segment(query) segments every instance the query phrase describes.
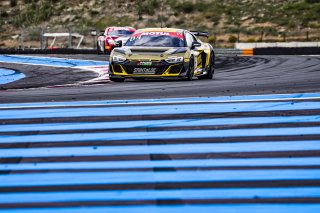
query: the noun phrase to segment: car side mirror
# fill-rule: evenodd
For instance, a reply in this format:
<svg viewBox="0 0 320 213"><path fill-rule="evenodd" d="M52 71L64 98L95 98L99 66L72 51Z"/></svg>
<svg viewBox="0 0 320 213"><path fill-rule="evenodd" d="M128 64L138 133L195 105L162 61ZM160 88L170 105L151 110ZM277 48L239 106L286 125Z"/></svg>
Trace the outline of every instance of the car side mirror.
<svg viewBox="0 0 320 213"><path fill-rule="evenodd" d="M196 41L194 41L193 43L192 41L191 49L195 49L196 47L200 47L201 45L201 43Z"/></svg>
<svg viewBox="0 0 320 213"><path fill-rule="evenodd" d="M91 36L96 36L97 35L97 31L96 30L92 30L91 32Z"/></svg>
<svg viewBox="0 0 320 213"><path fill-rule="evenodd" d="M122 47L122 41L120 40L115 42L115 47Z"/></svg>
<svg viewBox="0 0 320 213"><path fill-rule="evenodd" d="M104 32L100 32L99 35L100 36L104 36Z"/></svg>

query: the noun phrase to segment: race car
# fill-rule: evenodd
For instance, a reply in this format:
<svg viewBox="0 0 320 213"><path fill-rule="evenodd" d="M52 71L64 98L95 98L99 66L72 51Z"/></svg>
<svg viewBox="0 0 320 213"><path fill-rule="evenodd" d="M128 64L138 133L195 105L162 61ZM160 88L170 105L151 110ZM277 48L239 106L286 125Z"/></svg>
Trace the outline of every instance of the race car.
<svg viewBox="0 0 320 213"><path fill-rule="evenodd" d="M132 34L136 31L134 28L130 27L108 27L108 28L98 36L97 43L97 50L98 54L102 54L101 53L105 54L109 54L112 50L114 48L115 44L116 41L121 40L124 44L130 36Z"/></svg>
<svg viewBox="0 0 320 213"><path fill-rule="evenodd" d="M202 32L191 32L183 29L167 28L148 28L138 30L130 36L128 40L123 46L121 41L117 42L116 47L111 53L110 58L109 76L111 81L122 82L127 78L142 79L158 78L165 79L173 79L177 78L191 80L195 77L199 79L212 79L214 74L215 56L213 48L210 44L203 42L195 36L208 36L208 33Z"/></svg>

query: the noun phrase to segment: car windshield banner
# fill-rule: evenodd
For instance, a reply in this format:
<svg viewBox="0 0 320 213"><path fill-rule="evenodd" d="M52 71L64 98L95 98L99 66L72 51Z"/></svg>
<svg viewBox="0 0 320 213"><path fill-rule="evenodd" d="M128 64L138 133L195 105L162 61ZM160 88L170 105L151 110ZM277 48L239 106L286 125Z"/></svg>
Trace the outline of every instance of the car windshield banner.
<svg viewBox="0 0 320 213"><path fill-rule="evenodd" d="M184 38L182 33L176 32L136 32L138 33L134 33L131 37L130 40L133 40L140 39L144 36L162 36L175 37L183 40Z"/></svg>
<svg viewBox="0 0 320 213"><path fill-rule="evenodd" d="M183 47L184 45L184 38L183 33L177 32L169 32L157 31L141 32L141 31L133 34L130 38L126 43L125 46L144 46L165 47Z"/></svg>
<svg viewBox="0 0 320 213"><path fill-rule="evenodd" d="M111 27L110 26L109 31L122 30L131 31L135 31L131 28L127 27Z"/></svg>

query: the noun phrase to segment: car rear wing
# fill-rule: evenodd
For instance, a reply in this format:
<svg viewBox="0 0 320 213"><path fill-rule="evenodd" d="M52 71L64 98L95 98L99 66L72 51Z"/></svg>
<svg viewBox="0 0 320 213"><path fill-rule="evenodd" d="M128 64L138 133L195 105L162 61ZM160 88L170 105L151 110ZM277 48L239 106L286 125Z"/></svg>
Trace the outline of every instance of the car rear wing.
<svg viewBox="0 0 320 213"><path fill-rule="evenodd" d="M209 33L208 32L198 31L191 31L192 34L196 36L208 37L207 38L209 37Z"/></svg>

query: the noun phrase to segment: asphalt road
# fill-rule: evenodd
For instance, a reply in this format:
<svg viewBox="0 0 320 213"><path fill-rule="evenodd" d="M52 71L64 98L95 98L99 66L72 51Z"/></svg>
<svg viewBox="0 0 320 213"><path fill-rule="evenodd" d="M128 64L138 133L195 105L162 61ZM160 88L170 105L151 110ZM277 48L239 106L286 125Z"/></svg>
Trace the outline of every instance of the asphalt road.
<svg viewBox="0 0 320 213"><path fill-rule="evenodd" d="M251 94L297 93L306 92L320 91L320 57L308 56L255 56L253 57L229 57L217 58L217 62L215 76L213 80L195 80L191 82L185 81L144 81L128 80L123 83L117 83L111 82L98 85L51 88L24 89L24 88L43 87L65 84L86 80L96 77L97 74L83 71L78 72L73 69L63 68L55 68L24 65L7 64L1 63L0 67L15 69L26 74L27 78L18 81L7 85L2 85L0 92L0 103L28 102L55 101L90 100L105 100L151 98L197 97L228 96ZM106 60L107 56L87 55L78 55L73 56L60 56L60 57L85 59L94 60Z"/></svg>

